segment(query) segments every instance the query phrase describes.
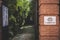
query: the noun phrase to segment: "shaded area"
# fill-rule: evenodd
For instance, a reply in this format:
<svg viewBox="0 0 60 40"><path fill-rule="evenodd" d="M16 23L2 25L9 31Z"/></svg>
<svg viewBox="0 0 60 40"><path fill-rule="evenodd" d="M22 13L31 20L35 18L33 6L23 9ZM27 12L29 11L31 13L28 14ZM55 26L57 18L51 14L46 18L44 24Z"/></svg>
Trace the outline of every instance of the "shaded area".
<svg viewBox="0 0 60 40"><path fill-rule="evenodd" d="M9 40L38 40L38 31L37 30L38 30L37 23L39 21L37 20L37 3L36 2L37 2L37 0L31 0L31 2L30 1L26 1L26 0L23 1L22 0L4 0L4 3L3 4L9 8L9 26L5 28L3 28L3 30L4 32L3 33L6 33L2 36L5 37L6 35L9 35L6 38L9 37ZM8 40L7 38L6 40ZM5 31L4 30L5 30ZM6 35L5 35L6 34ZM4 35L5 35L5 36ZM37 38L37 39L36 39Z"/></svg>
<svg viewBox="0 0 60 40"><path fill-rule="evenodd" d="M34 40L35 39L34 30L32 26L25 26L22 31L24 31L20 34L18 34L11 40ZM21 29L22 29L22 28L21 27Z"/></svg>

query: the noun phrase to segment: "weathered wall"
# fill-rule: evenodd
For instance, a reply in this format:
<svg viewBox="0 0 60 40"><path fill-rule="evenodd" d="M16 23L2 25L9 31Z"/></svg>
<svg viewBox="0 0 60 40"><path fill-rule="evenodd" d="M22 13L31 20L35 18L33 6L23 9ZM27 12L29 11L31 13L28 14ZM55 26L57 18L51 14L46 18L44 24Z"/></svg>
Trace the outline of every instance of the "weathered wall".
<svg viewBox="0 0 60 40"><path fill-rule="evenodd" d="M59 0L39 0L39 40L59 40L59 15L58 17L59 13L59 7L58 3L59 5ZM55 25L54 23L50 25L46 24L45 26L44 21L45 23L44 19L45 21L44 17L47 16L48 18L48 16L52 17L50 16L55 17L56 17L56 21L55 19L56 23ZM53 18L52 20L54 20ZM51 20L51 22L52 22L52 21ZM54 25L53 26L53 24L54 24Z"/></svg>
<svg viewBox="0 0 60 40"><path fill-rule="evenodd" d="M0 40L2 40L2 29L1 31L2 27L1 29L2 25L1 27L2 23L1 17L2 19L1 15L2 17L1 12L2 12L1 9L2 0L0 0Z"/></svg>

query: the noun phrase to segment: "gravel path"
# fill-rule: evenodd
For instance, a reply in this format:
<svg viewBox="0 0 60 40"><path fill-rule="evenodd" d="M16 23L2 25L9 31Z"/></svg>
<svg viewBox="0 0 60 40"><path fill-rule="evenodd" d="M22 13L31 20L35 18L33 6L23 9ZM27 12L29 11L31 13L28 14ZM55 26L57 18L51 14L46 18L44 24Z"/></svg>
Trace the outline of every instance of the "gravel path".
<svg viewBox="0 0 60 40"><path fill-rule="evenodd" d="M12 40L33 40L33 38L34 38L32 34L19 34L15 36Z"/></svg>

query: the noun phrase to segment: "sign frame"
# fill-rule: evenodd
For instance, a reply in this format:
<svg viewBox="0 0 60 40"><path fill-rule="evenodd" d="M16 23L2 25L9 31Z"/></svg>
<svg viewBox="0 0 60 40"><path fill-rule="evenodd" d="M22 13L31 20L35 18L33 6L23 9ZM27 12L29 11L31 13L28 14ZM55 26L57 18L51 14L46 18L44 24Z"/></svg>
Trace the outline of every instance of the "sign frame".
<svg viewBox="0 0 60 40"><path fill-rule="evenodd" d="M56 16L44 16L44 25L56 25Z"/></svg>

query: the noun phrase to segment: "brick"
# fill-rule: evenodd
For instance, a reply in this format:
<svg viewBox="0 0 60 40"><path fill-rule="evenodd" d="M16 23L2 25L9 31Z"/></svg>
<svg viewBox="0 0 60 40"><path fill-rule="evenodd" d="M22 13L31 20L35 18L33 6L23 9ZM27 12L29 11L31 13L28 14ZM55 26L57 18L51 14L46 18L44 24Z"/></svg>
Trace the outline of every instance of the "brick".
<svg viewBox="0 0 60 40"><path fill-rule="evenodd" d="M40 5L42 3L59 3L59 0L39 0Z"/></svg>
<svg viewBox="0 0 60 40"><path fill-rule="evenodd" d="M59 38L57 37L40 37L39 40L59 40Z"/></svg>
<svg viewBox="0 0 60 40"><path fill-rule="evenodd" d="M50 14L48 15L52 14L51 15L55 14L59 14L59 5L55 5L49 4L50 5L46 4L44 6L44 4L40 6L39 11L39 15L44 14Z"/></svg>
<svg viewBox="0 0 60 40"><path fill-rule="evenodd" d="M39 18L39 25L45 25L44 22L44 16L56 16L56 25L59 25L59 16L55 15L40 15ZM48 24L47 23L47 25L48 25ZM53 25L53 24L52 23L52 25Z"/></svg>
<svg viewBox="0 0 60 40"><path fill-rule="evenodd" d="M39 26L39 32L40 34L38 35L45 36L59 36L59 26Z"/></svg>

